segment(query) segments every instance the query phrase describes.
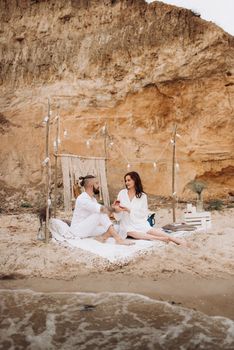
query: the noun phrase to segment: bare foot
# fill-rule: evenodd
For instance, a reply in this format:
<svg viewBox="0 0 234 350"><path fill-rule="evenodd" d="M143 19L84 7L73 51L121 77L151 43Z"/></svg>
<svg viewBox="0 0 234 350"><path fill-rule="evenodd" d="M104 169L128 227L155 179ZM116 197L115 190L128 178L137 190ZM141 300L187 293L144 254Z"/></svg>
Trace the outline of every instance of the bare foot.
<svg viewBox="0 0 234 350"><path fill-rule="evenodd" d="M193 245L189 242L185 241L185 245L184 246L191 249L193 248Z"/></svg>
<svg viewBox="0 0 234 350"><path fill-rule="evenodd" d="M133 242L131 242L127 240L120 240L115 242L117 243L115 244L130 246L136 244Z"/></svg>
<svg viewBox="0 0 234 350"><path fill-rule="evenodd" d="M95 239L96 240L102 243L105 243L106 239L102 236L99 236L95 237Z"/></svg>
<svg viewBox="0 0 234 350"><path fill-rule="evenodd" d="M181 240L180 245L187 248L191 248L190 244L186 241L185 240Z"/></svg>

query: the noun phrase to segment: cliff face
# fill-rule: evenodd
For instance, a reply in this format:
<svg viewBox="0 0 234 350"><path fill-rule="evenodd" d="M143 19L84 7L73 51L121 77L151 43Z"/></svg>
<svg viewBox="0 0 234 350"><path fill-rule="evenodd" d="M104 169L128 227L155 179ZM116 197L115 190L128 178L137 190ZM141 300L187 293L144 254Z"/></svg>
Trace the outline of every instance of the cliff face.
<svg viewBox="0 0 234 350"><path fill-rule="evenodd" d="M60 152L87 155L104 155L103 136L93 137L99 128L106 123L110 135L114 135L114 145L108 148L108 174L110 188L115 191L123 186L122 177L127 170L127 162L131 164L131 170L139 171L150 194L170 195L171 191L171 166L172 150L170 142L173 125L177 124L178 131L177 146L177 159L180 169L176 177L177 194L186 195L184 188L187 182L195 178L203 178L209 183L209 196L224 196L234 187L233 136L234 39L215 25L201 19L191 11L167 5L157 1L149 5L143 0L61 0L35 1L24 0L6 1L0 0L1 23L0 28L0 95L1 170L0 179L3 186L19 189L40 188L44 182L41 162L44 158L45 132L42 122L46 114L47 98L50 98L53 115L60 109L61 121L61 141ZM93 138L89 150L85 144L85 140ZM156 172L153 171L153 162L159 159ZM63 129L68 131L68 137L63 137ZM54 129L52 127L52 145ZM141 160L150 161L143 164Z"/></svg>

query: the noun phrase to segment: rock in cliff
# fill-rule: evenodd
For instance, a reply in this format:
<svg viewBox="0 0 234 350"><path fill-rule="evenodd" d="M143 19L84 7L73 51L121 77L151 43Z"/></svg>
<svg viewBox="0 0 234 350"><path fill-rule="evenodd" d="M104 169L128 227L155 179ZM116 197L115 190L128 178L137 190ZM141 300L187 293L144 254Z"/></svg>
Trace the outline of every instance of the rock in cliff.
<svg viewBox="0 0 234 350"><path fill-rule="evenodd" d="M144 0L17 0L0 0L0 103L1 163L0 178L2 186L20 190L41 188L44 182L42 162L44 158L45 132L42 122L47 112L47 97L51 102L53 116L59 111L61 118L61 143L59 152L99 156L104 154L104 139L97 131L106 124L110 137L107 141L108 163L108 177L111 190L115 192L123 186L122 177L128 169L139 171L145 184L145 188L148 193L167 196L171 194L171 163L172 155L171 138L173 127L177 123L178 134L176 152L177 171L176 176L176 190L179 196L185 196L184 187L193 178L205 179L209 186L209 196L225 196L234 186L234 165L233 158L234 142L233 133L234 113L233 109L234 73L234 38L212 23L202 20L196 13L156 1L148 5ZM54 128L52 125L51 148L53 153ZM84 143L91 138L90 149ZM67 138L63 137L63 130L67 130ZM157 162L157 170L153 166L153 162Z"/></svg>

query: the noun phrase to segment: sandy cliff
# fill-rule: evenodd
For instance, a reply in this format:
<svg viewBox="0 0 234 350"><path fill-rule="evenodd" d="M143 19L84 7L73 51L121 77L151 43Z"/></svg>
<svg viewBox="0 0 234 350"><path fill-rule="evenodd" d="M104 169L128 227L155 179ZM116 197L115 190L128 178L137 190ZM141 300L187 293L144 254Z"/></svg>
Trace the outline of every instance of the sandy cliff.
<svg viewBox="0 0 234 350"><path fill-rule="evenodd" d="M234 186L233 135L234 39L214 24L204 21L191 11L167 5L157 1L149 5L143 0L90 0L6 1L0 0L0 131L1 135L0 174L1 188L16 189L27 192L29 188L38 189L43 186L43 168L41 163L44 158L45 130L42 123L47 110L47 97L50 97L53 115L59 106L61 117L61 141L60 152L88 155L104 155L103 136L96 135L89 150L85 144L86 140L93 137L99 128L106 123L110 135L114 135L114 145L108 148L108 174L111 191L116 192L122 185L122 176L127 170L127 163L131 162L131 168L141 173L148 193L166 196L170 194L172 148L170 142L173 125L177 124L179 136L177 140L177 161L180 167L176 180L177 192L181 197L186 195L184 188L187 182L197 177L207 180L209 187L209 197L225 196ZM153 171L153 162L159 158L157 172ZM66 129L69 135L64 139L62 131ZM161 158L162 150L169 144ZM143 164L141 160L150 161Z"/></svg>

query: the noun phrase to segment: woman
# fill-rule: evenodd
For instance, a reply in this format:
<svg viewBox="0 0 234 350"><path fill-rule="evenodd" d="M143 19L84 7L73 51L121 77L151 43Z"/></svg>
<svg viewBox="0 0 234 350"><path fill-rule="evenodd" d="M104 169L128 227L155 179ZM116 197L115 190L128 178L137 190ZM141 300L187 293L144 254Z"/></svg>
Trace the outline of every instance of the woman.
<svg viewBox="0 0 234 350"><path fill-rule="evenodd" d="M120 221L120 235L125 238L126 236L137 239L148 240L160 240L166 242L173 242L179 245L187 245L185 241L168 235L160 229L152 228L147 220L148 216L148 208L147 195L144 193L142 183L139 174L133 171L128 173L124 177L126 188L120 191L117 198L113 205L115 211L114 215L117 221Z"/></svg>

